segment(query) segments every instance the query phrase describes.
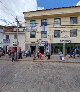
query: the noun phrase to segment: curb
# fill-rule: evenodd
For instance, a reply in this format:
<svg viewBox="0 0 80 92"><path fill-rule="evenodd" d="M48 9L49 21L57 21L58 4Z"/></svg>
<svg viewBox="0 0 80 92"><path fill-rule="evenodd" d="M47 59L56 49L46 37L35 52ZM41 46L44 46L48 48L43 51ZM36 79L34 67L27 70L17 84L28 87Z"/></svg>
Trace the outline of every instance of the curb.
<svg viewBox="0 0 80 92"><path fill-rule="evenodd" d="M18 59L18 61L26 61L39 62L49 62L56 63L54 62L59 63L80 63L80 61L65 61L57 60L59 61L49 60L32 60L22 59ZM11 61L11 59L1 59L0 57L0 60Z"/></svg>
<svg viewBox="0 0 80 92"><path fill-rule="evenodd" d="M59 60L61 61L57 60L59 61L48 60L44 61L46 60L33 60L33 62L49 62L56 63L54 62L59 63L80 63L80 61L63 61Z"/></svg>

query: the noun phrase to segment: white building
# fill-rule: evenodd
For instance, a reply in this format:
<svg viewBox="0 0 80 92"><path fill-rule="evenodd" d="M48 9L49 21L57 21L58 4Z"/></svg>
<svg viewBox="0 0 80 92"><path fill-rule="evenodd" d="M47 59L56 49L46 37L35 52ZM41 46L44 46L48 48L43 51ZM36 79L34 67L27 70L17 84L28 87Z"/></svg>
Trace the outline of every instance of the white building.
<svg viewBox="0 0 80 92"><path fill-rule="evenodd" d="M3 39L4 35L3 34L3 28L0 28L0 47L4 48L3 47Z"/></svg>
<svg viewBox="0 0 80 92"><path fill-rule="evenodd" d="M6 51L10 48L12 47L16 49L17 49L17 28L15 27L7 27L9 28L5 28L4 33L4 46L6 49ZM18 36L19 48L23 49L22 50L22 51L25 50L25 35L24 28L22 27L20 28L18 28Z"/></svg>

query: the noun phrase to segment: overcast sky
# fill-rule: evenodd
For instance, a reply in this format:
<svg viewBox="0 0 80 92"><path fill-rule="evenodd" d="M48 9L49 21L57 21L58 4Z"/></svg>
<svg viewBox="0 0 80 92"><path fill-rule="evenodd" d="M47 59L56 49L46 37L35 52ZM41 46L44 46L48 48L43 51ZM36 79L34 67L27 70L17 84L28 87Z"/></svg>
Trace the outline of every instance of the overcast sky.
<svg viewBox="0 0 80 92"><path fill-rule="evenodd" d="M15 17L18 16L19 20L22 21L23 17L23 12L32 11L39 9L43 9L43 7L45 7L46 4L45 3L48 3L46 2L45 1L46 0L42 0L44 1L40 0L42 1L38 0L0 0L0 24L3 25L9 24L15 22ZM40 4L42 2L43 5L43 1L45 2L44 5L41 7L37 6L39 5L39 1L40 1ZM77 5L80 5L80 2L77 2ZM49 8L48 5L47 8ZM51 6L51 3L50 4ZM55 7L55 4L54 5Z"/></svg>
<svg viewBox="0 0 80 92"><path fill-rule="evenodd" d="M23 12L25 12L35 10L38 8L37 1L35 0L0 0L0 24L7 24L5 23L9 24L13 22L15 22L15 17L18 16L20 21L21 19L22 21L23 16L22 18L23 14Z"/></svg>

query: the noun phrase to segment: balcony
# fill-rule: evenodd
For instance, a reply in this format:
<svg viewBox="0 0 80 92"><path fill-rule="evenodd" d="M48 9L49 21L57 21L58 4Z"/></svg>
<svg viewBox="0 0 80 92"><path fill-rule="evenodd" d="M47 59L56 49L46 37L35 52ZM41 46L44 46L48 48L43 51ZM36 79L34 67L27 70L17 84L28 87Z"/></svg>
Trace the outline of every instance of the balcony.
<svg viewBox="0 0 80 92"><path fill-rule="evenodd" d="M10 43L10 39L3 39L3 43Z"/></svg>

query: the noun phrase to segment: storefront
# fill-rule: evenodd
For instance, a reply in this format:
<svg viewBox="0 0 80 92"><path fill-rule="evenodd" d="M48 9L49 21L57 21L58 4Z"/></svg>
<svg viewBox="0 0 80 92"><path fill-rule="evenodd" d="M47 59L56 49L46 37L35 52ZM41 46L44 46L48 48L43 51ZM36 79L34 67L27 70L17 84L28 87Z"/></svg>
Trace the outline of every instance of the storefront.
<svg viewBox="0 0 80 92"><path fill-rule="evenodd" d="M65 53L68 54L69 54L71 50L80 49L80 43L65 43ZM52 54L58 54L60 50L61 51L63 52L63 43L54 43L56 44L51 44L51 50Z"/></svg>
<svg viewBox="0 0 80 92"><path fill-rule="evenodd" d="M63 49L63 44L61 43L54 43L56 44L51 44L51 53L54 54L58 54L60 50L61 52Z"/></svg>
<svg viewBox="0 0 80 92"><path fill-rule="evenodd" d="M31 51L32 55L33 53L36 49L36 46L35 45L31 46L33 45L30 46Z"/></svg>

